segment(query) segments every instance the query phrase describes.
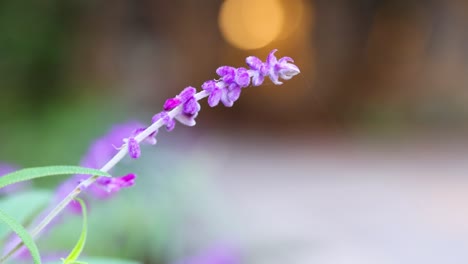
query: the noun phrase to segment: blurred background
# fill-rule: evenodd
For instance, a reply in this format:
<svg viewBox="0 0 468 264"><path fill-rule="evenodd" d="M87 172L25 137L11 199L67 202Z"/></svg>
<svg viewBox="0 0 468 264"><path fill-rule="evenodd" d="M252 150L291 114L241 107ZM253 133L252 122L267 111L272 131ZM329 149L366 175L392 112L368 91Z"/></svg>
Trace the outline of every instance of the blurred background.
<svg viewBox="0 0 468 264"><path fill-rule="evenodd" d="M112 125L134 119L148 122L153 114L160 111L165 100L189 85L199 87L206 80L215 78L215 69L221 65L244 66L245 57L254 55L264 59L273 48L279 49L277 56L292 56L302 73L278 87L270 83L247 89L232 108L209 108L204 101L195 128L179 126L172 134L160 133L157 148L145 148L142 159L134 161L125 160L117 169L123 172L136 172L139 176L137 186L122 191L113 199L91 203L88 254L134 259L147 263L195 263L199 264L274 263L466 263L468 259L468 142L468 5L465 1L445 0L176 0L114 0L24 1L2 0L0 8L0 161L20 167L60 164L78 164L93 140L105 134ZM72 247L81 222L80 217L71 216L39 241L43 250L65 250ZM55 188L60 178L34 183L39 188Z"/></svg>

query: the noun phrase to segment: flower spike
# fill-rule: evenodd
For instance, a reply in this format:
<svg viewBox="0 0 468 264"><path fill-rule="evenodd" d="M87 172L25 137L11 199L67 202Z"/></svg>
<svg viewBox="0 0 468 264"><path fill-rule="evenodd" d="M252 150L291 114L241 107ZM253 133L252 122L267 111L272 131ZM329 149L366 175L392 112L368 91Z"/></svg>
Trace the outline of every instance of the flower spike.
<svg viewBox="0 0 468 264"><path fill-rule="evenodd" d="M187 87L178 95L165 101L162 112L153 117L153 122L149 127L145 128L139 124L125 125L113 128L108 135L94 142L81 164L85 167L94 168L100 168L101 171L108 172L128 154L133 159L139 158L141 154L140 143L145 142L153 145L156 144L156 136L159 128L164 125L168 131L173 130L175 125L174 119L188 126L194 126L201 107L198 101L208 96L208 103L210 107L217 106L221 102L227 107L231 107L239 98L242 90L250 86L258 86L262 84L267 76L276 85L281 85L283 80L288 80L301 72L294 63L293 59L289 57L276 58L277 49L270 52L265 62L254 56L247 57L246 63L249 68L225 66L219 67L216 71L220 78L205 82L202 86L203 90L197 93L195 87ZM56 192L54 200L59 202L37 225L32 231L32 234L38 234L56 218L63 209L72 207L71 201L84 191L89 190L92 195L101 198L105 198L123 188L134 186L136 177L133 173L122 177L106 178L96 176L76 175L60 185ZM7 252L7 256L13 255L22 245L17 242L12 242L12 250ZM124 143L121 148L114 148L123 138Z"/></svg>

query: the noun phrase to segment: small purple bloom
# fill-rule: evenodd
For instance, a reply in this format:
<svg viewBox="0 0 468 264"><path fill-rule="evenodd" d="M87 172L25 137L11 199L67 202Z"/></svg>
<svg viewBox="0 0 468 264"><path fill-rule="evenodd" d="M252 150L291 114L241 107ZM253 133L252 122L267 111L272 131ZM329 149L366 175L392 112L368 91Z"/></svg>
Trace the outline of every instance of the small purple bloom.
<svg viewBox="0 0 468 264"><path fill-rule="evenodd" d="M225 83L231 83L235 81L236 75L236 68L229 66L220 66L216 71L216 72L222 79Z"/></svg>
<svg viewBox="0 0 468 264"><path fill-rule="evenodd" d="M293 62L292 58L288 57L284 57L279 60L278 61L274 53L278 50L274 49L268 56L266 66L267 64L268 72L270 78L273 83L277 85L281 85L283 83L278 79L281 78L287 80L291 79L294 76L300 73L299 67L289 62Z"/></svg>
<svg viewBox="0 0 468 264"><path fill-rule="evenodd" d="M191 98L196 94L196 88L190 86L188 87L187 87L183 90L182 91L179 95L180 99L181 97L182 102L185 102Z"/></svg>
<svg viewBox="0 0 468 264"><path fill-rule="evenodd" d="M258 70L257 71L261 70L264 65L262 61L262 60L257 57L253 56L250 56L246 58L246 62L249 67L254 70Z"/></svg>
<svg viewBox="0 0 468 264"><path fill-rule="evenodd" d="M220 101L227 107L232 107L234 103L239 97L241 88L238 84L234 82L230 84L228 84L222 81L218 82L212 80L206 82L202 85L202 89L210 93L208 100L208 104L212 107L217 106Z"/></svg>
<svg viewBox="0 0 468 264"><path fill-rule="evenodd" d="M284 57L279 60L276 58L274 54L277 50L273 50L268 56L267 60L265 63L255 56L246 57L246 62L250 69L247 69L242 67L236 68L229 66L221 66L215 72L222 78L218 80L211 80L206 82L202 85L202 89L209 93L208 100L208 104L212 107L217 106L220 101L227 107L231 107L240 96L242 88L246 88L251 84L254 86L258 86L262 84L266 76L270 78L274 84L279 85L283 83L278 79L288 80L300 72L298 67L292 63L294 61L289 57Z"/></svg>
<svg viewBox="0 0 468 264"><path fill-rule="evenodd" d="M241 92L241 86L238 85L234 83L229 86L228 89L227 97L231 105L231 107L233 103L239 99Z"/></svg>
<svg viewBox="0 0 468 264"><path fill-rule="evenodd" d="M79 165L85 167L99 169L119 151L116 147L122 145L122 140L130 135L135 136L141 132L142 123L137 122L130 122L123 124L114 126L106 135L98 139L93 143ZM56 190L53 205L59 201L60 201L74 189L81 182L89 177L89 175L75 175L62 183ZM109 182L107 177L99 177L95 184L92 185L88 188L86 193L92 196L100 198L105 198L110 197L110 193L107 191ZM77 213L81 212L79 204L70 203L67 208L72 212Z"/></svg>
<svg viewBox="0 0 468 264"><path fill-rule="evenodd" d="M210 81L206 81L202 86L202 89L206 91L210 94L208 98L208 104L211 106L209 107L214 107L218 105L220 100L223 93L221 88L217 85L217 82L213 80L208 80Z"/></svg>
<svg viewBox="0 0 468 264"><path fill-rule="evenodd" d="M172 131L175 127L175 121L164 111L161 112L153 116L152 121L153 124L161 119L162 119L165 125L166 125L166 129L168 132Z"/></svg>
<svg viewBox="0 0 468 264"><path fill-rule="evenodd" d="M236 70L235 83L239 85L242 88L249 86L250 82L250 76L246 68L241 67L237 69Z"/></svg>
<svg viewBox="0 0 468 264"><path fill-rule="evenodd" d="M120 177L104 178L101 182L105 187L107 192L111 193L116 192L123 188L132 187L135 183L136 175L134 174L130 174Z"/></svg>
<svg viewBox="0 0 468 264"><path fill-rule="evenodd" d="M184 89L180 94L173 98L167 99L163 107L165 111L169 111L184 103L192 97L193 97L196 92L196 89L192 87L188 87Z"/></svg>
<svg viewBox="0 0 468 264"><path fill-rule="evenodd" d="M289 57L283 57L278 61L277 68L279 69L278 72L279 75L282 79L287 80L291 79L294 75L296 75L301 72L300 71L298 67L291 63L295 63L293 59Z"/></svg>
<svg viewBox="0 0 468 264"><path fill-rule="evenodd" d="M81 166L91 168L99 169L115 155L119 150L115 148L122 145L122 139L126 138L134 133L138 129L145 126L139 122L128 122L123 124L113 126L107 134L101 137L94 141L80 164Z"/></svg>
<svg viewBox="0 0 468 264"><path fill-rule="evenodd" d="M180 105L182 103L180 99L176 97L174 98L167 99L163 107L165 111L169 111Z"/></svg>
<svg viewBox="0 0 468 264"><path fill-rule="evenodd" d="M141 150L139 144L135 138L132 137L127 140L127 144L128 150L130 157L134 159L138 159L139 158L141 154Z"/></svg>
<svg viewBox="0 0 468 264"><path fill-rule="evenodd" d="M195 97L196 91L195 87L187 87L178 95L174 98L178 98L183 105L182 111L174 117L181 123L188 126L194 126L196 123L195 119L200 111L201 107Z"/></svg>
<svg viewBox="0 0 468 264"><path fill-rule="evenodd" d="M192 98L188 99L184 105L183 110L183 112L187 114L192 115L196 114L200 109L199 110L199 105L197 101L194 97L190 97Z"/></svg>
<svg viewBox="0 0 468 264"><path fill-rule="evenodd" d="M250 56L246 58L246 62L247 64L250 68L251 69L247 71L252 79L252 85L254 86L258 86L262 84L266 75L267 75L268 71L266 65L258 58L254 56Z"/></svg>

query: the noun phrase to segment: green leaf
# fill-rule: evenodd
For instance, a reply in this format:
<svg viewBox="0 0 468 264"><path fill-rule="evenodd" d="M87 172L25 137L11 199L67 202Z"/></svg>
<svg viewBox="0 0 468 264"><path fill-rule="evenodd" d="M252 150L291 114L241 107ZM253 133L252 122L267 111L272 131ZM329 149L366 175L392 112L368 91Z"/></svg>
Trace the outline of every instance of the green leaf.
<svg viewBox="0 0 468 264"><path fill-rule="evenodd" d="M8 185L23 181L25 181L48 176L59 175L81 174L102 176L111 177L111 175L105 172L94 169L85 168L76 166L48 166L44 167L28 168L24 169L13 172L0 177L0 189Z"/></svg>
<svg viewBox="0 0 468 264"><path fill-rule="evenodd" d="M0 220L1 220L7 224L18 236L23 242L24 244L29 250L35 264L41 264L41 260L40 256L39 251L33 239L25 228L14 219L12 217L0 210ZM0 262L3 262L3 258Z"/></svg>
<svg viewBox="0 0 468 264"><path fill-rule="evenodd" d="M52 192L48 191L40 190L30 190L32 191L22 192L9 196L3 197L0 201L0 208L6 213L15 219L20 223L24 225L34 214L38 212L48 204L52 196ZM0 224L0 240L4 238L11 230L6 226Z"/></svg>
<svg viewBox="0 0 468 264"><path fill-rule="evenodd" d="M77 243L71 252L66 259L62 260L64 264L70 264L77 263L77 260L83 250L84 247L86 242L87 232L87 212L86 205L82 199L78 198L74 199L76 200L80 203L82 211L83 219L82 231L79 239Z"/></svg>

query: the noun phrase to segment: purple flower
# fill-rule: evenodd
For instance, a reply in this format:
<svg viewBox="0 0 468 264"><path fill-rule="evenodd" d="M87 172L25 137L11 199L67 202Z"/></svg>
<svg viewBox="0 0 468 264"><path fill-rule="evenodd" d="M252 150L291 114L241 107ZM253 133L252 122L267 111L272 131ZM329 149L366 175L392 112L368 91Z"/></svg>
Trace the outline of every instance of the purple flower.
<svg viewBox="0 0 468 264"><path fill-rule="evenodd" d="M84 167L99 169L115 155L118 151L117 147L121 146L123 139L135 134L135 132L140 128L145 126L142 123L133 121L122 124L113 126L107 134L101 137L94 141L84 157L81 162L80 165Z"/></svg>
<svg viewBox="0 0 468 264"><path fill-rule="evenodd" d="M235 82L236 84L242 88L248 87L250 83L250 77L249 73L247 69L242 67L240 67L236 69Z"/></svg>
<svg viewBox="0 0 468 264"><path fill-rule="evenodd" d="M241 68L236 68L229 66L220 66L216 71L216 73L220 76L222 81L228 85L235 83L241 87L247 87L250 83L250 77L248 72L246 68L240 67Z"/></svg>
<svg viewBox="0 0 468 264"><path fill-rule="evenodd" d="M268 72L270 78L273 83L277 85L281 85L283 83L278 79L280 78L284 80L289 80L294 76L300 73L299 69L296 65L292 64L293 59L289 57L284 57L278 60L274 54L278 49L274 49L268 56L266 66L267 64Z"/></svg>
<svg viewBox="0 0 468 264"><path fill-rule="evenodd" d="M236 73L236 68L229 66L220 66L216 71L217 74L221 77L222 81L229 84L235 81Z"/></svg>
<svg viewBox="0 0 468 264"><path fill-rule="evenodd" d="M83 159L80 165L84 167L99 169L119 151L116 147L122 145L122 140L126 138L130 135L133 139L138 134L142 132L143 125L138 122L129 122L124 124L114 126L106 135L96 140L90 147ZM81 182L89 177L89 175L75 175L70 178L59 185L55 193L54 204L62 200L67 195ZM111 196L115 192L108 192L114 187L109 187L109 184L115 184L111 181L109 181L107 177L99 177L95 184L91 185L86 192L89 195L99 198L106 198ZM70 203L68 207L69 210L75 213L80 213L81 211L79 204ZM153 141L150 137L145 140ZM130 185L126 186L122 185L122 187L130 187Z"/></svg>
<svg viewBox="0 0 468 264"><path fill-rule="evenodd" d="M166 129L168 132L172 131L175 127L175 121L164 111L161 112L153 116L152 121L154 123L162 119L165 125L166 125ZM156 131L157 133L157 130Z"/></svg>
<svg viewBox="0 0 468 264"><path fill-rule="evenodd" d="M182 103L181 99L176 96L176 97L168 99L165 103L163 107L165 111L168 111L173 109L178 106Z"/></svg>
<svg viewBox="0 0 468 264"><path fill-rule="evenodd" d="M246 63L250 68L249 73L252 78L252 85L257 86L261 85L263 82L265 77L268 76L274 84L279 85L283 83L278 79L289 80L294 76L300 73L299 68L293 64L293 59L289 57L284 57L278 60L274 54L276 53L277 49L275 49L268 55L266 63L264 63L258 58L254 56L251 56L246 59Z"/></svg>
<svg viewBox="0 0 468 264"><path fill-rule="evenodd" d="M206 81L202 86L202 89L208 92L209 94L208 100L208 104L212 107L216 106L220 103L219 102L223 96L223 88L225 87L220 87L219 83L213 80L208 80L210 81Z"/></svg>
<svg viewBox="0 0 468 264"><path fill-rule="evenodd" d="M209 92L208 103L211 107L217 106L220 101L227 107L232 107L235 101L239 98L241 90L241 86L234 82L229 85L222 81L218 82L211 80L204 83L201 88L208 92Z"/></svg>
<svg viewBox="0 0 468 264"><path fill-rule="evenodd" d="M141 154L141 150L139 144L135 138L131 137L126 142L129 154L131 158L135 159L139 158Z"/></svg>
<svg viewBox="0 0 468 264"><path fill-rule="evenodd" d="M259 58L252 56L246 58L246 62L250 69L247 69L242 67L236 68L229 66L222 66L217 69L216 72L221 78L218 80L212 80L205 82L201 88L209 93L208 104L212 107L217 106L220 101L227 107L233 106L234 102L238 100L242 89L247 87L251 84L254 86L258 86L262 84L266 76L270 78L274 84L279 85L283 83L279 79L289 80L295 75L299 73L299 69L296 65L292 64L293 60L289 57L284 57L278 60L277 59L274 54L277 50L275 49L269 54L266 62L262 62Z"/></svg>
<svg viewBox="0 0 468 264"><path fill-rule="evenodd" d="M194 126L196 123L195 119L200 111L201 107L196 98L195 99L196 89L193 87L186 87L180 94L173 98L167 100L163 107L165 111L171 110L178 106L182 104L182 111L174 117L181 123L188 126Z"/></svg>
<svg viewBox="0 0 468 264"><path fill-rule="evenodd" d="M252 85L254 86L258 86L262 84L266 75L268 74L268 70L265 64L258 58L254 56L250 56L246 58L246 62L247 64L250 68L251 69L247 71L252 78Z"/></svg>
<svg viewBox="0 0 468 264"><path fill-rule="evenodd" d="M121 177L103 178L101 182L102 185L106 186L107 190L109 193L113 193L119 191L120 189L133 186L135 183L136 175L134 174L129 174Z"/></svg>

